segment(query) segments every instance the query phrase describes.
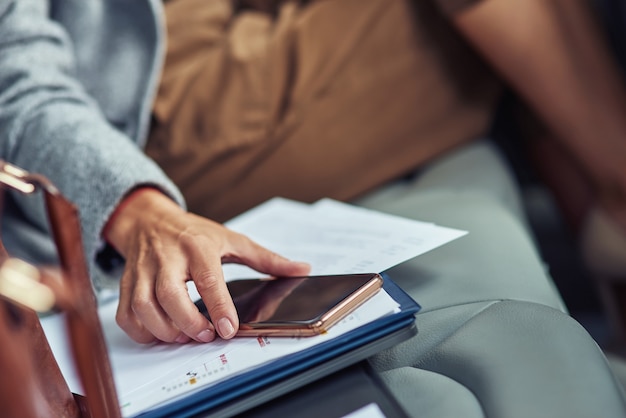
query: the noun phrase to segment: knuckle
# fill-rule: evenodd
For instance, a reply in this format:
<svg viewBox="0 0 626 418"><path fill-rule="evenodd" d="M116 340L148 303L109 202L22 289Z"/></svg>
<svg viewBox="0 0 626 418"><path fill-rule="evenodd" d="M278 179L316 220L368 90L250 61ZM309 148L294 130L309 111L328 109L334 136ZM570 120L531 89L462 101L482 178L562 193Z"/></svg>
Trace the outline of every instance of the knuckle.
<svg viewBox="0 0 626 418"><path fill-rule="evenodd" d="M193 278L195 283L196 287L200 294L210 294L216 292L221 280L217 273L209 270L204 270L195 273Z"/></svg>
<svg viewBox="0 0 626 418"><path fill-rule="evenodd" d="M198 233L194 231L188 229L180 231L178 238L179 241L184 248L187 248L191 246L195 246L200 243L204 243L209 240L206 236Z"/></svg>
<svg viewBox="0 0 626 418"><path fill-rule="evenodd" d="M170 283L158 283L155 288L155 293L157 299L161 305L169 305L176 302L179 298L179 292L177 288Z"/></svg>
<svg viewBox="0 0 626 418"><path fill-rule="evenodd" d="M141 313L149 311L155 307L153 301L145 297L136 296L131 302L131 308L133 312L137 313Z"/></svg>
<svg viewBox="0 0 626 418"><path fill-rule="evenodd" d="M116 322L120 328L126 331L126 330L130 329L131 325L132 325L132 321L130 313L126 310L118 310L115 318Z"/></svg>
<svg viewBox="0 0 626 418"><path fill-rule="evenodd" d="M178 237L181 247L188 251L192 251L200 249L204 251L207 249L211 249L213 251L221 249L221 242L220 238L223 234L215 233L210 233L205 230L185 229L179 233L179 237Z"/></svg>
<svg viewBox="0 0 626 418"><path fill-rule="evenodd" d="M226 312L232 302L233 301L229 298L231 297L222 297L218 298L214 298L210 304L210 308L211 312Z"/></svg>

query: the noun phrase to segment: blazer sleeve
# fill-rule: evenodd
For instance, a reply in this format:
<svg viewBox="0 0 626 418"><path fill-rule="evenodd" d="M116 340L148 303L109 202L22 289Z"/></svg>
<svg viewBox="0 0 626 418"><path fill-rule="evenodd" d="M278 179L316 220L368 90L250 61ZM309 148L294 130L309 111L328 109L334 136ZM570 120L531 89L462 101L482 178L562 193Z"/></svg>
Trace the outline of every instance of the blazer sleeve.
<svg viewBox="0 0 626 418"><path fill-rule="evenodd" d="M76 79L72 43L62 27L48 18L47 0L0 0L0 158L31 172L41 174L50 179L79 210L84 244L90 270L93 271L97 252L102 245L101 232L105 223L124 195L134 188L143 185L155 186L182 205L184 203L179 191L166 176L131 139L118 131L107 122L98 106ZM15 195L15 200L28 221L43 231L48 231L47 219L41 198Z"/></svg>

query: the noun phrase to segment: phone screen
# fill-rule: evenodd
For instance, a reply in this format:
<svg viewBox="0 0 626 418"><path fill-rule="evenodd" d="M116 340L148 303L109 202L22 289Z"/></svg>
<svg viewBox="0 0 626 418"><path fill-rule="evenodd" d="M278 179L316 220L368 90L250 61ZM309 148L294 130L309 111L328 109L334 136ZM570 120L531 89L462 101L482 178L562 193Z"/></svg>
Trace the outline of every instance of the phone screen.
<svg viewBox="0 0 626 418"><path fill-rule="evenodd" d="M318 321L326 314L353 297L358 305L380 287L382 280L378 274L362 274L336 275L297 277L287 277L260 279L249 279L230 281L227 285L238 313L241 324L261 324L266 323L275 325L288 324L308 324ZM202 312L206 315L206 309L200 300L197 305ZM354 303L350 308L356 307Z"/></svg>

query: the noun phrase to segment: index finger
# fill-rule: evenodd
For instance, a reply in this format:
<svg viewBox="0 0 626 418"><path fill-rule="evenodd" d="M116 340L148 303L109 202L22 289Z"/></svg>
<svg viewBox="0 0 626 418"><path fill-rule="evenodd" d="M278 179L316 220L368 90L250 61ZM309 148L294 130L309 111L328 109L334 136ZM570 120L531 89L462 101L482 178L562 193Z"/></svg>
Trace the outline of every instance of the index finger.
<svg viewBox="0 0 626 418"><path fill-rule="evenodd" d="M221 258L216 252L212 252L209 256L195 247L191 251L191 255L189 263L189 272L201 297L205 304L212 322L220 336L225 339L229 339L235 336L239 326L239 322L236 309L223 277Z"/></svg>

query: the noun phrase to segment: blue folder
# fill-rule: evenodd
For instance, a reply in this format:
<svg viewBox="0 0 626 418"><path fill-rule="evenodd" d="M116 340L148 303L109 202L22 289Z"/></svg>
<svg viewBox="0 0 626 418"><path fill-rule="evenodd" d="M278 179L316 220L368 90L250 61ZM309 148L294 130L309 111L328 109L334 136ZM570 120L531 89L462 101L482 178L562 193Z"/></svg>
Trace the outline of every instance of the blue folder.
<svg viewBox="0 0 626 418"><path fill-rule="evenodd" d="M188 417L200 414L204 416L227 416L240 412L364 359L416 334L415 315L421 306L395 284L387 275L383 274L383 288L400 306L400 312L381 318L333 339L296 353L278 359L253 369L243 374L229 378L215 385L196 391L179 400L140 414L141 418L172 417Z"/></svg>

